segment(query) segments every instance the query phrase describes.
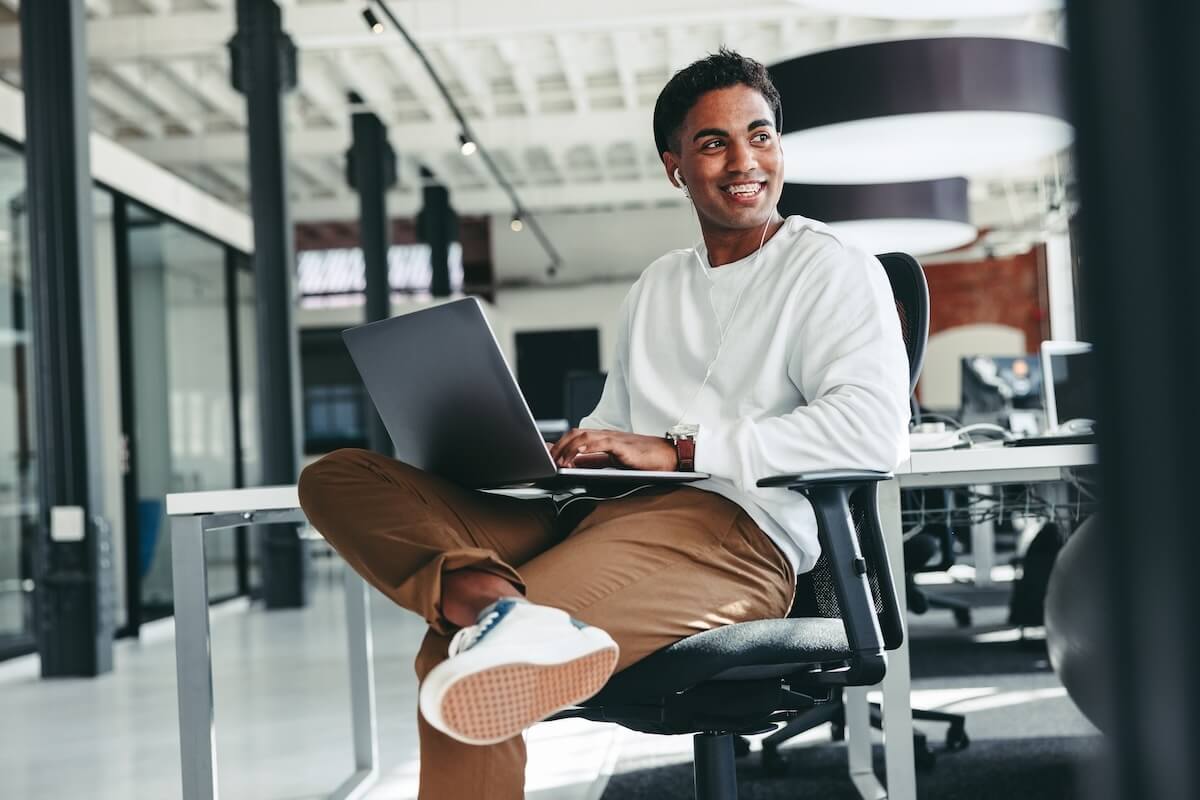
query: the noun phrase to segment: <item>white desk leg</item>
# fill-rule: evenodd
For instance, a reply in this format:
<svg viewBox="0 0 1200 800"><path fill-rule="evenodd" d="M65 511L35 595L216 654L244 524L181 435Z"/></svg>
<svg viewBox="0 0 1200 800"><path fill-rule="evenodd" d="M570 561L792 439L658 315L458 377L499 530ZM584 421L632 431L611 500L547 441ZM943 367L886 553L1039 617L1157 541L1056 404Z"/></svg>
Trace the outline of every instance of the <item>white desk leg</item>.
<svg viewBox="0 0 1200 800"><path fill-rule="evenodd" d="M207 579L202 516L171 517L171 537L177 673L182 789L183 800L215 800L218 795Z"/></svg>
<svg viewBox="0 0 1200 800"><path fill-rule="evenodd" d="M843 693L850 778L863 800L885 800L888 796L887 790L880 783L874 771L872 752L872 739L866 687L848 687Z"/></svg>
<svg viewBox="0 0 1200 800"><path fill-rule="evenodd" d="M373 646L369 604L369 585L353 570L346 566L344 570L344 584L348 637L353 745L355 760L355 772L330 796L328 800L350 800L364 796L377 778L379 759L374 675L372 653Z"/></svg>
<svg viewBox="0 0 1200 800"><path fill-rule="evenodd" d="M905 631L904 641L901 647L888 654L887 672L882 683L882 709L888 796L893 800L916 800L916 790L911 699L911 682L907 617L907 600L905 592L902 526L899 483L895 479L880 483L878 495L879 510L884 539L897 590L899 615Z"/></svg>
<svg viewBox="0 0 1200 800"><path fill-rule="evenodd" d="M985 521L973 523L971 527L972 549L975 567L975 585L979 587L990 587L992 570L994 563L995 537L995 520L989 519ZM996 489L991 485L977 485L970 488L978 495L990 497L994 496Z"/></svg>

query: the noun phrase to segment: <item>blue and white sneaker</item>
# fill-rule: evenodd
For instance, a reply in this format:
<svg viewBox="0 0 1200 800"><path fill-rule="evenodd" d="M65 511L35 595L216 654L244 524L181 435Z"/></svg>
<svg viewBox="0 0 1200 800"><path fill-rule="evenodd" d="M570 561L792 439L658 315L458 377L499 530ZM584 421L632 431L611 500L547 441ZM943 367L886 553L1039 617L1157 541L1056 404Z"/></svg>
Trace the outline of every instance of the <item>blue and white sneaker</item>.
<svg viewBox="0 0 1200 800"><path fill-rule="evenodd" d="M483 745L505 741L553 713L581 702L601 690L615 668L620 648L606 632L573 619L563 610L505 597L484 610L476 624L458 631L450 643L448 659L432 669L420 687L419 704L422 715L436 729L463 743Z"/></svg>

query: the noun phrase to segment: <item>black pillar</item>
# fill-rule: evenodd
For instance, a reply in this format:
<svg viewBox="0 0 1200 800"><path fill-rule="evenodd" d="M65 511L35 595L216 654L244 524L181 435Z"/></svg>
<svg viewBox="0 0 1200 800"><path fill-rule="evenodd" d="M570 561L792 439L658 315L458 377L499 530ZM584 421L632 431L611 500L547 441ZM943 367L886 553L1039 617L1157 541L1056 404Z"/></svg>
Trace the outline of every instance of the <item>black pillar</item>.
<svg viewBox="0 0 1200 800"><path fill-rule="evenodd" d="M41 492L35 552L36 632L43 676L94 676L112 669L111 557L107 526L98 521L99 503L91 490L97 485L90 465L97 456L95 422L89 423L88 404L95 372L88 342L94 342L91 302L93 214L88 137L89 131L84 6L76 0L40 0L20 5L20 27L26 122L26 159L38 440L37 469Z"/></svg>
<svg viewBox="0 0 1200 800"><path fill-rule="evenodd" d="M434 297L448 297L451 292L449 265L449 245L458 239L458 217L450 204L448 188L434 182L434 174L423 166L420 175L425 181L423 188L423 206L417 217L417 235L420 241L431 246L432 283L431 290Z"/></svg>
<svg viewBox="0 0 1200 800"><path fill-rule="evenodd" d="M1110 757L1103 760L1113 772L1090 792L1095 796L1165 800L1200 797L1200 712L1200 629L1194 613L1200 606L1200 542L1192 502L1195 492L1194 467L1200 443L1195 417L1200 395L1200 286L1195 233L1199 210L1200 74L1195 65L1196 38L1200 31L1200 5L1160 0L1068 0L1067 10L1080 185L1081 263L1086 328L1095 341L1100 383L1097 393L1104 550L1108 567L1093 579L1107 578L1108 653L1095 663L1106 674L1112 713Z"/></svg>
<svg viewBox="0 0 1200 800"><path fill-rule="evenodd" d="M295 483L298 476L299 428L297 347L293 319L295 265L292 226L288 208L284 111L284 94L296 86L296 50L290 38L282 31L280 11L274 0L236 0L237 32L229 45L233 70L232 86L247 97L251 208L255 241L254 263L258 346L259 420L262 440L262 480L265 485ZM306 553L294 525L274 525L263 528L263 594L267 608L300 607L306 603Z"/></svg>
<svg viewBox="0 0 1200 800"><path fill-rule="evenodd" d="M347 155L347 175L350 186L358 192L360 203L360 238L365 267L366 321L371 322L387 319L390 315L390 293L388 254L390 236L386 206L386 192L396 183L396 165L395 154L387 139L386 128L376 114L359 112L352 115L352 146ZM368 445L372 450L391 456L395 451L390 438L373 405L368 400L366 411L368 426ZM350 99L352 103L361 104L361 98L352 93Z"/></svg>

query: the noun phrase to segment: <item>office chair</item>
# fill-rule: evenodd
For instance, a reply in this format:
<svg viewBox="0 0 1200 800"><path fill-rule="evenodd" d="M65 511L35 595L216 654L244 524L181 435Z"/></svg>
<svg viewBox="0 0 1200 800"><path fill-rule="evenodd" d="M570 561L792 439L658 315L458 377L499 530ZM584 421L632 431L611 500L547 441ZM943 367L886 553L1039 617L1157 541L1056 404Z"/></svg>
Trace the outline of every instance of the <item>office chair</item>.
<svg viewBox="0 0 1200 800"><path fill-rule="evenodd" d="M915 387L923 361L929 314L928 292L923 271L915 260L900 253L878 256L889 275L904 333L910 365L910 391ZM834 741L844 738L846 712L840 686L830 700L794 717L784 726L763 740L762 759L767 773L778 774L786 770L787 764L779 749L784 742L804 732L827 722L831 724ZM920 569L933 553L927 547L930 542L937 546L937 537L932 532L911 537L904 545L906 591L910 587L918 592L918 603L926 598L912 582L911 573ZM913 719L949 723L945 747L949 750L961 750L969 744L963 715L913 708ZM932 767L936 759L923 732L913 731L916 767L923 769ZM805 586L806 575L798 580L797 599L790 616L809 614L812 609L803 604L804 598L812 596ZM870 723L877 728L882 727L882 709L878 703L870 703ZM942 541L943 555L952 554L952 542ZM952 532L946 527L945 538L952 537ZM818 563L812 574L822 565Z"/></svg>
<svg viewBox="0 0 1200 800"><path fill-rule="evenodd" d="M878 517L876 483L889 478L890 474L858 470L837 470L818 473L770 476L757 481L759 487L783 487L803 494L814 507L822 553L814 569L798 578L797 602L788 618L747 622L716 628L680 640L613 676L598 694L577 707L558 713L550 719L579 718L616 723L636 731L665 734L693 733L695 790L698 800L736 800L735 735L764 732L807 711L836 701L843 686L870 686L882 680L886 669L886 653L903 643L903 625ZM909 255L894 253L880 256L896 297L909 356L911 393L921 366L928 329L928 294L921 266Z"/></svg>
<svg viewBox="0 0 1200 800"><path fill-rule="evenodd" d="M954 552L955 538L954 531L948 520L927 523L922 530L904 541L905 579L905 588L909 609L914 614L925 614L929 608L951 610L958 627L968 627L972 624L971 607L967 602L923 589L916 584L915 575L922 572L946 572L955 562ZM931 498L943 508L948 508L952 498L952 491L941 489L924 489L905 492L905 500L911 504L918 498L927 503ZM938 560L930 563L936 555Z"/></svg>

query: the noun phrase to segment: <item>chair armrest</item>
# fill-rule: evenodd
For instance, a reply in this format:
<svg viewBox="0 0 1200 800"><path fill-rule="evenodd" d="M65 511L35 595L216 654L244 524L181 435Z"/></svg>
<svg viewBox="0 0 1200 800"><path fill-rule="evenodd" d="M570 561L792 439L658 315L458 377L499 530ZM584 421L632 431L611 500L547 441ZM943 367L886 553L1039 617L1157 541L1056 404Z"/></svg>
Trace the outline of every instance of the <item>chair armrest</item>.
<svg viewBox="0 0 1200 800"><path fill-rule="evenodd" d="M847 685L868 685L881 679L886 665L884 650L897 648L903 640L903 628L897 612L898 605L878 518L875 484L893 478L890 472L846 469L773 476L757 481L758 487L781 487L804 495L811 503L817 522L819 541L829 563L830 574L851 650L856 656L847 679ZM859 540L851 517L849 501L856 496L864 511L864 523ZM873 565L883 607L877 614L868 577L868 559Z"/></svg>
<svg viewBox="0 0 1200 800"><path fill-rule="evenodd" d="M844 484L848 485L882 481L893 478L892 473L864 470L841 469L815 472L779 475L761 479L756 484L759 488L781 487L797 490L812 486Z"/></svg>

